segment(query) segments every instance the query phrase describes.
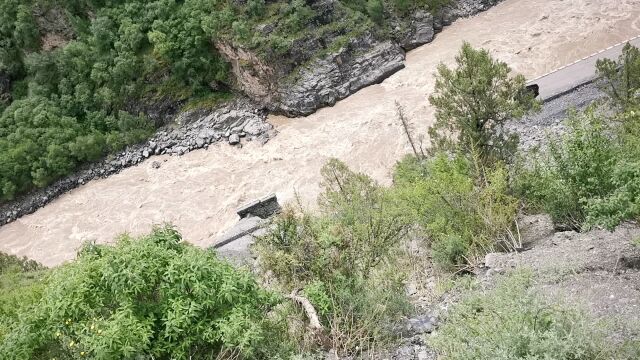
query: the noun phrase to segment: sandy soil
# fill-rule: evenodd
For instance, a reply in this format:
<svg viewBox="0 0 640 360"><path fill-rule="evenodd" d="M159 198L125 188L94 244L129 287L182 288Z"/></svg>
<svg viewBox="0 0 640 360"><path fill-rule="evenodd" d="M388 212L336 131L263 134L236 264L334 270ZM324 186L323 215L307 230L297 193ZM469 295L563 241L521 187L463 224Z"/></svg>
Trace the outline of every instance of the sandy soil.
<svg viewBox="0 0 640 360"><path fill-rule="evenodd" d="M281 133L266 145L247 144L242 150L224 145L190 153L182 157L156 157L152 160L163 161L161 169L151 169L151 160L103 180L94 181L61 197L43 209L0 228L0 250L33 258L47 265L55 265L74 257L75 249L85 240L110 241L119 233L128 232L136 234L148 231L153 223L173 222L190 242L203 246L212 245L217 235L236 221L235 208L246 201L274 191L283 202L291 201L297 191L305 202L313 202L318 192L319 169L330 156L340 158L356 169L367 173L386 184L393 164L409 150L394 116L394 101L398 100L406 107L421 133L431 123L433 112L426 99L433 86L433 73L439 62L451 63L463 40L467 40L475 46L486 48L530 79L613 44L640 34L640 0L508 0L477 17L458 21L438 35L435 41L408 54L406 68L380 84L366 88L330 108L325 108L306 118L290 119L275 117L270 118Z"/></svg>
<svg viewBox="0 0 640 360"><path fill-rule="evenodd" d="M632 241L640 237L640 229L637 225L625 224L619 227L613 232L598 230L580 233L570 231L562 232L554 232L550 217L542 215L528 216L521 220L522 236L530 250L520 253L493 253L486 256L485 265L491 268L487 274L504 272L513 268L526 268L533 269L537 275L536 280L536 288L545 296L553 300L559 300L589 312L594 318L606 322L608 335L612 340L621 341L640 338L640 247L632 245Z"/></svg>

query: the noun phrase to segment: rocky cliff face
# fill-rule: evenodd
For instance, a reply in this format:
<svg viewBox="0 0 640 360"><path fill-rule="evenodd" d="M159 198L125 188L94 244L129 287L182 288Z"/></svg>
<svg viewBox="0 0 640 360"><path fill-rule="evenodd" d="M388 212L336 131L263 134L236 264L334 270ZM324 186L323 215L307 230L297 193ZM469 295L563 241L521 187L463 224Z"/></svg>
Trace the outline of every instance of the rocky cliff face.
<svg viewBox="0 0 640 360"><path fill-rule="evenodd" d="M453 0L451 4L445 8L441 15L443 25L448 25L457 19L474 15L482 11L485 11L503 0Z"/></svg>
<svg viewBox="0 0 640 360"><path fill-rule="evenodd" d="M398 44L390 41L380 42L370 35L350 41L348 45L336 52L313 61L307 66L300 70L294 80L281 82L276 90L275 101L266 104L270 111L277 113L283 113L290 116L307 115L321 107L334 105L336 101L344 98L369 85L378 83L404 67L405 52Z"/></svg>
<svg viewBox="0 0 640 360"><path fill-rule="evenodd" d="M455 0L436 15L421 10L402 18L391 16L388 20L392 28L389 34L366 32L352 38L337 50L327 51L327 46L344 34L327 32L308 36L294 43L285 54L259 56L250 50L238 47L228 42L217 42L216 47L231 64L236 80L236 87L274 113L290 116L302 116L310 114L322 107L329 106L366 86L380 82L404 67L405 52L432 41L435 33L458 18L470 16L494 6L499 0ZM340 9L334 0L313 2L318 23L327 23L339 16ZM269 32L268 26L264 26L259 30Z"/></svg>

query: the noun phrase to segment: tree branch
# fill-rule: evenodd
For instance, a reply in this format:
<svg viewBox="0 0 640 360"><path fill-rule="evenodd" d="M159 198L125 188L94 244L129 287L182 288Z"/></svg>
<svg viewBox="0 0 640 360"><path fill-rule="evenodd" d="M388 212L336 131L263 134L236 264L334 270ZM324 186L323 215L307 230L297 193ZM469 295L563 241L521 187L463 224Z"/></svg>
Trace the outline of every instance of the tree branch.
<svg viewBox="0 0 640 360"><path fill-rule="evenodd" d="M316 311L314 307L309 300L297 294L298 290L294 290L290 295L284 296L287 298L301 305L305 312L309 321L309 327L315 331L319 331L323 329L323 327L320 322Z"/></svg>

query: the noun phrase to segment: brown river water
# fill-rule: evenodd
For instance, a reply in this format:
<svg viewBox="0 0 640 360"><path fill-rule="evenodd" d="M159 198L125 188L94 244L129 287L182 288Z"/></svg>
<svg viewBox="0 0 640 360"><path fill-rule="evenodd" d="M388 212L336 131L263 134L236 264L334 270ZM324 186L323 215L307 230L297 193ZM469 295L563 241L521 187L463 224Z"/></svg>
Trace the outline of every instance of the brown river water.
<svg viewBox="0 0 640 360"><path fill-rule="evenodd" d="M423 133L433 118L433 111L428 104L427 97L434 85L433 74L439 62L451 63L463 40L484 48L530 79L612 45L640 34L640 0L507 0L499 5L474 17L458 21L438 35L434 41L409 53L405 68L378 85L370 86L329 108L322 109L308 117L292 119L274 116L269 118L280 133L264 146L250 142L240 149L223 144L177 157L163 156L154 158L108 178L93 181L66 194L36 212L0 228L0 250L29 257L48 265L55 265L73 258L76 250L85 241L109 242L120 233L140 234L148 231L153 224L168 222L175 224L187 240L201 246L211 245L218 235L237 221L236 208L245 202L272 192L283 202L292 201L297 193L305 204L313 204L319 191L319 169L329 157L339 158L355 169L369 174L383 184L388 184L393 164L410 150L394 114L394 101L398 101L407 108L418 132ZM152 169L151 164L154 160L162 162L160 169Z"/></svg>

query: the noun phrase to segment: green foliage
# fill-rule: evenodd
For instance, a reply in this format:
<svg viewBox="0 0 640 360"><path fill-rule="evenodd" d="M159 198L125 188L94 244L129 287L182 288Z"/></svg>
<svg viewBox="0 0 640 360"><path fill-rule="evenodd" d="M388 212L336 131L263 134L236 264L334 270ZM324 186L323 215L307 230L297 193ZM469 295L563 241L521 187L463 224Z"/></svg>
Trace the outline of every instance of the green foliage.
<svg viewBox="0 0 640 360"><path fill-rule="evenodd" d="M603 119L604 115L592 106L583 113L573 113L567 123L569 131L559 139L551 139L548 152L536 160L533 165L524 165L515 183L516 189L534 208L538 208L550 214L557 225L574 229L579 229L585 226L585 221L588 217L590 224L606 225L610 229L627 217L622 215L625 211L618 209L616 216L613 207L626 205L622 201L616 205L610 203L617 197L619 201L626 196L632 201L634 187L633 168L630 163L620 161L620 149L612 133L612 129L608 127Z"/></svg>
<svg viewBox="0 0 640 360"><path fill-rule="evenodd" d="M384 8L383 4L381 0L368 0L366 5L366 9L368 14L374 22L379 23L383 22Z"/></svg>
<svg viewBox="0 0 640 360"><path fill-rule="evenodd" d="M143 117L122 111L147 96L143 90L151 83L159 86L164 80L188 86L194 93L206 90L211 81L226 79L227 67L219 55L213 51L203 24L217 15L209 10L219 2L215 0L178 2L165 0L110 2L79 1L55 4L44 1L17 2L13 0L1 0L2 18L0 52L0 72L8 73L12 81L27 89L13 92L13 102L0 114L0 198L9 199L34 187L42 187L74 170L81 163L95 160L108 153L144 139L151 133L152 125ZM47 30L38 28L33 15L36 11L45 12L52 7L67 18L59 20L74 30L74 39L54 50L40 49L40 38Z"/></svg>
<svg viewBox="0 0 640 360"><path fill-rule="evenodd" d="M364 175L353 172L336 159L329 161L322 169L324 191L320 197L320 215L298 213L290 209L282 213L275 221L271 231L256 240L255 249L259 255L261 267L273 275L285 292L300 288L319 312L321 323L330 330L330 337L336 349L342 353L349 353L369 347L372 342L379 341L385 333L384 326L396 315L406 308L403 296L403 273L393 268L394 252L406 231L407 224L403 215L399 213L389 192Z"/></svg>
<svg viewBox="0 0 640 360"><path fill-rule="evenodd" d="M45 283L44 279L46 274L44 267L35 261L6 254L0 252L0 342L3 341L12 323L16 321L20 313L39 300Z"/></svg>
<svg viewBox="0 0 640 360"><path fill-rule="evenodd" d="M619 60L600 60L597 65L599 74L604 78L609 95L614 105L614 109L591 106L582 113L571 114L568 123L568 133L559 139L551 139L548 150L532 162L524 163L516 178L515 184L516 190L528 203L529 207L549 213L557 226L575 229L587 229L598 226L612 230L622 222L640 218L640 164L637 159L640 154L640 114L638 110L637 93L640 88L640 51L627 43Z"/></svg>
<svg viewBox="0 0 640 360"><path fill-rule="evenodd" d="M585 223L588 227L596 225L612 230L621 223L626 220L636 220L640 218L640 162L636 161L619 161L616 165L609 181L613 189L606 194L588 199L585 209L586 216Z"/></svg>
<svg viewBox="0 0 640 360"><path fill-rule="evenodd" d="M213 252L196 248L181 241L180 235L171 227L155 228L150 235L135 239L128 236L121 237L115 246L88 244L81 249L76 260L53 271L39 301L22 312L10 327L0 349L2 359L61 358L132 359L142 357L165 358L213 358L223 354L240 356L244 358L268 357L264 352L272 347L265 343L268 322L265 315L276 302L274 297L260 288L251 274L237 269L217 258Z"/></svg>
<svg viewBox="0 0 640 360"><path fill-rule="evenodd" d="M14 255L11 255L0 252L0 273L14 269L24 272L28 272L41 270L45 269L42 265L35 261L29 259L25 257L20 258Z"/></svg>
<svg viewBox="0 0 640 360"><path fill-rule="evenodd" d="M604 79L606 84L603 88L614 102L616 104L624 108L634 105L638 105L640 98L640 50L628 43L624 47L618 61L607 59L599 59L596 65L598 75Z"/></svg>
<svg viewBox="0 0 640 360"><path fill-rule="evenodd" d="M520 117L537 105L533 95L525 90L525 78L521 75L511 76L511 70L507 64L493 59L487 50L475 50L466 42L456 58L456 68L452 69L441 63L438 67L435 89L429 100L436 110L435 123L429 130L434 151L460 152L469 157L476 153L483 165L489 165L496 161L509 161L515 152L517 144L517 136L506 132L503 126L507 120Z"/></svg>
<svg viewBox="0 0 640 360"><path fill-rule="evenodd" d="M550 303L533 292L533 279L529 272L519 271L501 280L495 289L477 291L469 295L450 310L444 322L430 343L440 354L442 359L471 360L484 359L507 360L525 359L529 360L548 359L569 360L624 359L609 350L599 326L580 311L576 310L572 307Z"/></svg>
<svg viewBox="0 0 640 360"><path fill-rule="evenodd" d="M52 101L44 97L33 96L22 100L14 101L0 117L0 199L11 199L17 194L28 190L35 186L42 187L75 169L80 163L97 159L109 151L119 150L123 145L141 140L148 135L151 129L144 120L122 112L114 116L106 116L102 113L92 113L87 120L94 124L88 126L78 122L77 118L67 115L63 109Z"/></svg>
<svg viewBox="0 0 640 360"><path fill-rule="evenodd" d="M508 194L507 171L499 165L492 169L487 169L480 182L474 168L466 158L459 156L452 159L441 153L431 160L420 160L411 156L398 163L394 173L394 195L403 203L403 212L411 216L416 223L420 225L431 243L433 259L441 266L451 269L463 267L490 251L506 248L518 247L518 240L511 231L517 211L518 200Z"/></svg>

